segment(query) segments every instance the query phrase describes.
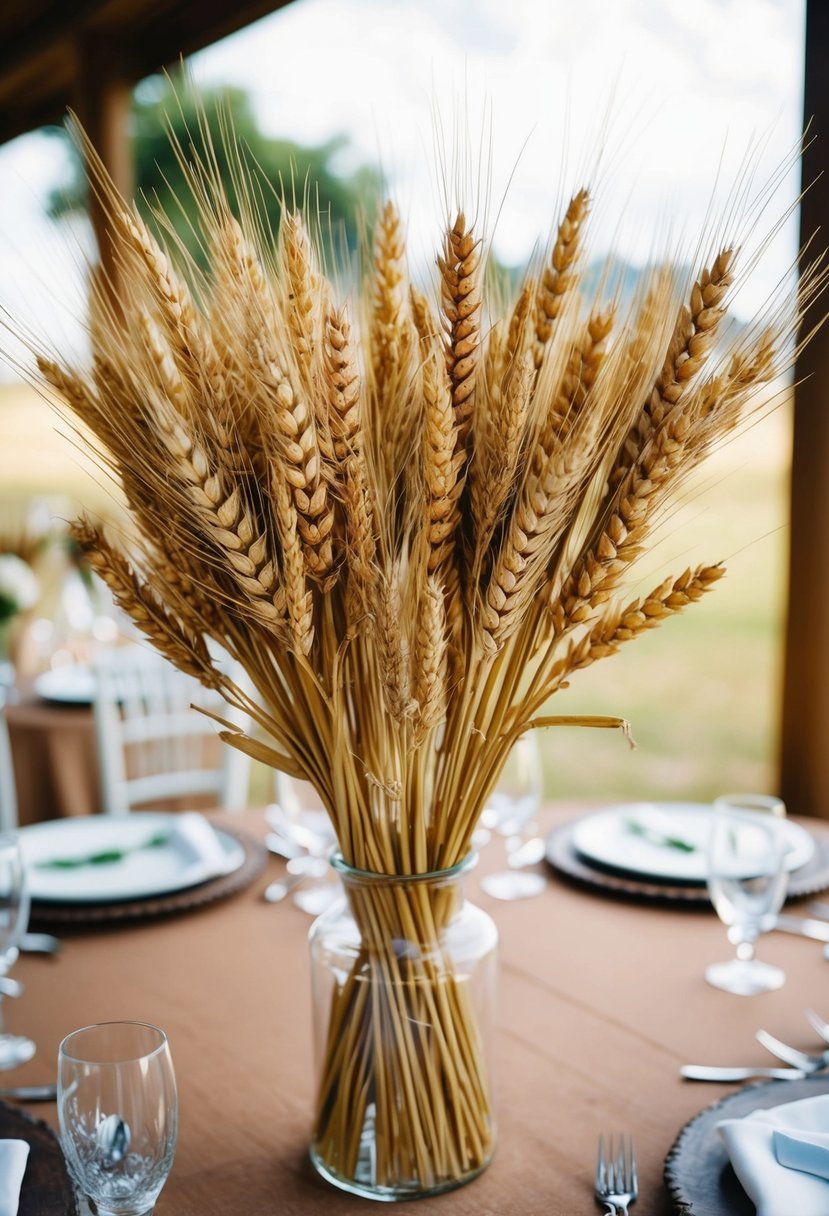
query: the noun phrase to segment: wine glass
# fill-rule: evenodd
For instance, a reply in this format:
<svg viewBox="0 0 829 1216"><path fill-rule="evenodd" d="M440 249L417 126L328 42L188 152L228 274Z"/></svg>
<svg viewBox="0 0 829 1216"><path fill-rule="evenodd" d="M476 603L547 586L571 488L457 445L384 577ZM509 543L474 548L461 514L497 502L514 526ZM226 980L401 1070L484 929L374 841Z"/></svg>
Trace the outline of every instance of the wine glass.
<svg viewBox="0 0 829 1216"><path fill-rule="evenodd" d="M534 734L527 734L520 737L512 747L497 784L482 815L482 824L505 838L507 865L531 832L542 797L542 774L539 750ZM511 868L482 877L481 888L495 898L506 900L526 898L539 894L546 885L546 879L539 873L516 868Z"/></svg>
<svg viewBox="0 0 829 1216"><path fill-rule="evenodd" d="M61 1144L70 1174L80 1193L94 1204L99 1216L150 1216L170 1171L176 1146L178 1119L178 1104L175 1078L167 1037L157 1026L139 1022L112 1022L89 1026L69 1034L60 1045L58 1059L58 1110Z"/></svg>
<svg viewBox="0 0 829 1216"><path fill-rule="evenodd" d="M29 898L24 865L18 836L16 832L0 832L0 977L5 976L18 957L17 943L27 927L29 911ZM2 994L0 994L0 1070L10 1069L19 1066L32 1058L36 1049L35 1043L27 1037L5 1033L3 1026L2 1005Z"/></svg>
<svg viewBox="0 0 829 1216"><path fill-rule="evenodd" d="M763 795L724 795L715 800L708 852L708 892L718 916L728 928L729 941L736 946L736 957L728 962L713 964L706 969L705 978L713 986L738 995L751 995L778 989L785 981L785 973L779 968L762 962L755 957L755 945L760 934L770 928L785 899L788 877L785 860L789 845L784 804L779 798Z"/></svg>
<svg viewBox="0 0 829 1216"><path fill-rule="evenodd" d="M302 855L289 859L287 866L289 873L317 881L300 886L292 896L294 904L310 915L317 916L326 910L339 895L341 883L329 862L330 855L337 842L332 823L312 785L277 772L275 782L278 803L265 809L267 822L274 832L302 850Z"/></svg>

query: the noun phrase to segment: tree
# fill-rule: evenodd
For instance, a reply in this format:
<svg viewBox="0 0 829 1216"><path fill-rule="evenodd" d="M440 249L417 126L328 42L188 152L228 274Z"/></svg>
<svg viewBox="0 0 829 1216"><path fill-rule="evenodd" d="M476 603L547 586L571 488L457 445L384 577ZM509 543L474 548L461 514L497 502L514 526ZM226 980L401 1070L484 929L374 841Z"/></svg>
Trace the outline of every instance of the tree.
<svg viewBox="0 0 829 1216"><path fill-rule="evenodd" d="M363 166L346 174L337 170L335 158L348 148L348 139L341 135L317 146L303 147L287 139L270 138L259 129L248 93L237 87L201 89L197 98L191 90L164 77L153 77L137 87L133 100L131 127L134 154L136 198L143 217L151 223L153 200L160 199L182 242L201 265L205 260L193 230L197 229L194 200L185 186L170 134L188 155L193 146L200 154L203 144L199 126L206 127L232 208L236 202L239 156L253 181L263 218L275 234L278 229L283 198L288 205L308 201L312 212L319 208L324 232L342 233L349 251L355 249L359 240L360 216L372 213L379 191L379 177L373 169ZM48 215L57 218L86 209L87 186L81 158L73 144L68 178L50 193L47 204ZM239 153L227 151L227 132L231 130ZM171 192L179 202L169 206ZM55 129L61 138L67 139L65 131Z"/></svg>

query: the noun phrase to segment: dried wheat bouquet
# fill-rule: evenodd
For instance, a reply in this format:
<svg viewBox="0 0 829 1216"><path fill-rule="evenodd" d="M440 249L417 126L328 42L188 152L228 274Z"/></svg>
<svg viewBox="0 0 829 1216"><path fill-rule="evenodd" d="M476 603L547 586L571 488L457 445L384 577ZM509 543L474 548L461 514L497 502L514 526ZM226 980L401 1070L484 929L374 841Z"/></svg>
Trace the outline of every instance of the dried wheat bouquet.
<svg viewBox="0 0 829 1216"><path fill-rule="evenodd" d="M728 302L740 264L735 240L726 235L701 256L692 282L675 266L653 268L631 305L595 302L580 289L592 196L585 188L574 194L538 263L503 310L485 292L485 238L460 210L448 217L428 290L413 283L400 216L390 202L380 211L359 291L345 296L324 272L315 224L287 205L276 238L258 222L256 177L239 162L234 215L210 155L180 154L199 205L207 272L201 271L172 235L160 241L114 189L88 146L94 188L106 208L118 268L116 296L98 280L92 303L92 366L74 369L40 350L39 372L96 438L103 461L123 488L137 539L127 552L86 519L73 534L120 604L161 652L248 713L257 727L246 737L227 724L221 737L263 762L313 784L329 813L345 860L360 869L394 875L451 868L469 852L472 833L511 746L523 732L559 721L620 727L622 720L551 718L546 702L574 674L699 600L724 573L719 563L691 568L640 596L624 590L684 478L746 417L746 409L791 360L799 306L784 297L730 343L723 338ZM421 1170L426 1135L436 1178L483 1163L490 1152L487 1086L476 1064L475 1030L460 993L428 1016L453 1032L438 1036L437 1064L414 1052L407 1066L451 1111L431 1132L396 1073L387 1020L353 1038L360 1051L353 1085L338 1084L337 1039L359 1005L348 983L332 1016L332 1062L320 1094L318 1135L346 1171L354 1166L355 1137L380 1073L399 1102L378 1167L390 1177ZM422 900L412 909L377 908L391 937L407 932L438 938L443 911ZM235 687L212 663L208 642L219 643L245 670L251 687ZM368 962L392 980L410 966L392 952L378 962L368 947ZM410 1018L423 993L406 984L394 999ZM379 1015L362 1004L359 1024Z"/></svg>

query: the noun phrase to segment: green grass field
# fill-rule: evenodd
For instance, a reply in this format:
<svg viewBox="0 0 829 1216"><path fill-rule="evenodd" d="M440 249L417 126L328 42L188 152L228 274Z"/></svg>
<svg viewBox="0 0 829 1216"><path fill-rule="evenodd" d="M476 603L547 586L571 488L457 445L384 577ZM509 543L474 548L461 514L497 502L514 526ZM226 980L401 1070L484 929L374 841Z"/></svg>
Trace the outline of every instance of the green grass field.
<svg viewBox="0 0 829 1216"><path fill-rule="evenodd" d="M614 714L629 719L638 746L631 752L619 732L564 728L550 730L540 737L549 797L705 798L729 789L770 790L774 784L786 554L787 548L787 483L790 441L790 413L783 407L716 455L661 529L659 542L642 561L637 594L698 561L725 560L729 573L703 601L618 653L574 677L572 688L557 695L550 703L551 713ZM34 496L65 497L61 511L86 506L107 511L111 495L89 462L66 437L69 428L33 393L21 387L0 385L0 529L24 517L27 502Z"/></svg>

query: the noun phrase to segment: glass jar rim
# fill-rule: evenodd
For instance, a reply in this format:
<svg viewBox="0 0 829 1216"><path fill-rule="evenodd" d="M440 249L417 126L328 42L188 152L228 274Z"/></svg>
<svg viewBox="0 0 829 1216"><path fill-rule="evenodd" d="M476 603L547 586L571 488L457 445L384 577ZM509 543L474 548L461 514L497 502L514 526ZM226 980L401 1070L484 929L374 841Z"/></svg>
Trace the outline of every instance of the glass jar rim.
<svg viewBox="0 0 829 1216"><path fill-rule="evenodd" d="M333 868L346 879L353 879L369 884L406 884L430 882L450 879L465 873L476 865L478 860L477 852L472 850L453 866L443 869L421 872L392 874L366 870L353 866L347 862L339 850L333 850L329 859Z"/></svg>

